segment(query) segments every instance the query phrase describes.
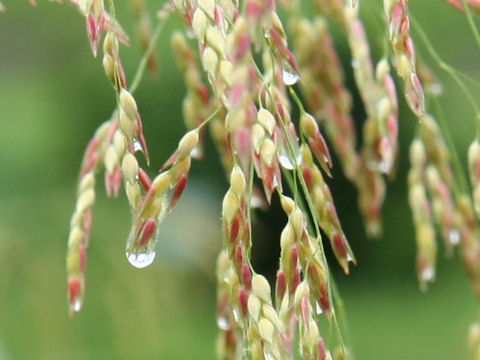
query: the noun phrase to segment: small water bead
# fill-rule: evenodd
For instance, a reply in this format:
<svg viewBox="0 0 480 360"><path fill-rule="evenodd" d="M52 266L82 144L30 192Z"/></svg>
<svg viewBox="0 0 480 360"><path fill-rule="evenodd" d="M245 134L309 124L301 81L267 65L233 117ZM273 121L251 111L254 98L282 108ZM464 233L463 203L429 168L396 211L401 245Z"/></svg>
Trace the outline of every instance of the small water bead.
<svg viewBox="0 0 480 360"><path fill-rule="evenodd" d="M291 159L293 158L284 152L279 152L278 157L279 162L283 168L288 169L286 170L291 170L295 169L295 167L301 164L302 160L301 154L297 154L296 159Z"/></svg>
<svg viewBox="0 0 480 360"><path fill-rule="evenodd" d="M282 79L285 85L290 86L295 84L299 81L300 77L298 73L291 67L291 65L286 62L284 62L282 72Z"/></svg>
<svg viewBox="0 0 480 360"><path fill-rule="evenodd" d="M133 146L134 152L140 151L142 150L142 146L139 140L135 138L133 141Z"/></svg>
<svg viewBox="0 0 480 360"><path fill-rule="evenodd" d="M431 266L426 266L421 272L421 279L424 281L431 281L434 279L435 273L435 269Z"/></svg>
<svg viewBox="0 0 480 360"><path fill-rule="evenodd" d="M393 165L393 159L384 159L386 160L379 161L378 164L378 168L380 172L384 174L388 174L391 170Z"/></svg>
<svg viewBox="0 0 480 360"><path fill-rule="evenodd" d="M217 326L222 330L227 331L232 329L232 325L227 316L223 316L223 315L217 317Z"/></svg>
<svg viewBox="0 0 480 360"><path fill-rule="evenodd" d="M323 309L322 308L318 302L315 303L316 314L319 315L323 313Z"/></svg>
<svg viewBox="0 0 480 360"><path fill-rule="evenodd" d="M234 320L237 322L241 321L240 320L240 315L238 309L234 308L232 312L234 317Z"/></svg>
<svg viewBox="0 0 480 360"><path fill-rule="evenodd" d="M82 299L81 298L77 298L76 301L75 299L71 305L71 309L72 308L74 312L78 312L82 309L83 303Z"/></svg>
<svg viewBox="0 0 480 360"><path fill-rule="evenodd" d="M250 206L253 208L262 208L264 205L264 199L254 192L253 191L250 201Z"/></svg>
<svg viewBox="0 0 480 360"><path fill-rule="evenodd" d="M127 249L126 255L128 260L130 264L137 268L143 268L149 266L154 261L155 257L156 254L154 250L150 251L133 252L129 252Z"/></svg>
<svg viewBox="0 0 480 360"><path fill-rule="evenodd" d="M301 154L297 147L294 151L295 155L295 159L291 156L284 146L281 146L278 152L278 160L280 164L284 169L291 170L295 169L297 165L298 166L301 165L303 159Z"/></svg>
<svg viewBox="0 0 480 360"><path fill-rule="evenodd" d="M196 38L195 34L192 30L188 29L185 32L187 38L190 39L194 39Z"/></svg>
<svg viewBox="0 0 480 360"><path fill-rule="evenodd" d="M449 243L453 245L458 245L460 242L461 237L460 233L457 229L453 228L449 230L448 237Z"/></svg>
<svg viewBox="0 0 480 360"><path fill-rule="evenodd" d="M299 75L296 73L292 71L286 70L288 69L283 69L282 73L282 77L284 84L289 86L293 85L297 83L299 79Z"/></svg>
<svg viewBox="0 0 480 360"><path fill-rule="evenodd" d="M264 360L277 360L277 358L270 352L268 350L264 350Z"/></svg>
<svg viewBox="0 0 480 360"><path fill-rule="evenodd" d="M203 151L200 145L196 145L198 146L194 147L190 153L190 156L194 159L201 159L203 156Z"/></svg>
<svg viewBox="0 0 480 360"><path fill-rule="evenodd" d="M274 188L278 188L280 185L279 178L278 180L277 176L275 176L273 177L272 186Z"/></svg>

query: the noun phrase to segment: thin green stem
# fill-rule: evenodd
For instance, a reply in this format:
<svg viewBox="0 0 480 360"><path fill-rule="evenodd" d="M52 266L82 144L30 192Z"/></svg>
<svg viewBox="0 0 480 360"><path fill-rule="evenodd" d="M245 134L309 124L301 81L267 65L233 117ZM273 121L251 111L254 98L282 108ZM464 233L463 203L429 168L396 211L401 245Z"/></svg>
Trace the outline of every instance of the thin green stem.
<svg viewBox="0 0 480 360"><path fill-rule="evenodd" d="M115 20L116 20L116 15L115 11L114 0L109 0L109 9L111 17Z"/></svg>
<svg viewBox="0 0 480 360"><path fill-rule="evenodd" d="M478 46L480 47L480 34L472 16L470 8L466 0L462 0L462 1L465 11L468 21L470 27L474 36Z"/></svg>
<svg viewBox="0 0 480 360"><path fill-rule="evenodd" d="M416 30L428 51L432 57L438 64L441 69L448 73L464 94L470 103L474 110L476 114L480 114L480 109L475 100L463 81L461 80L456 71L452 66L443 61L431 44L426 34L418 22L412 17L410 17L412 22L414 25ZM477 121L477 136L480 136L480 121Z"/></svg>
<svg viewBox="0 0 480 360"><path fill-rule="evenodd" d="M457 151L450 133L446 124L445 118L442 111L441 106L437 97L434 97L433 103L436 109L437 115L437 119L444 137L445 141L450 153L451 157L451 161L454 172L458 182L454 182L454 190L457 196L461 193L467 193L469 188L467 179L464 171L461 164Z"/></svg>
<svg viewBox="0 0 480 360"><path fill-rule="evenodd" d="M459 70L455 69L454 70L458 76L462 77L464 81L469 82L471 85L476 87L480 89L480 81L477 80L471 77L471 75L465 73Z"/></svg>
<svg viewBox="0 0 480 360"><path fill-rule="evenodd" d="M163 22L158 23L146 50L140 62L129 89L129 92L133 94L138 87L145 71L146 66L150 57L155 49L156 43L165 25L165 21L161 21Z"/></svg>
<svg viewBox="0 0 480 360"><path fill-rule="evenodd" d="M212 119L216 117L216 115L220 112L223 107L224 106L220 105L199 125L197 127L198 130L200 130L209 123Z"/></svg>
<svg viewBox="0 0 480 360"><path fill-rule="evenodd" d="M296 103L299 108L300 112L301 115L305 113L305 110L303 105L300 99L292 87L289 87L288 89L290 94Z"/></svg>

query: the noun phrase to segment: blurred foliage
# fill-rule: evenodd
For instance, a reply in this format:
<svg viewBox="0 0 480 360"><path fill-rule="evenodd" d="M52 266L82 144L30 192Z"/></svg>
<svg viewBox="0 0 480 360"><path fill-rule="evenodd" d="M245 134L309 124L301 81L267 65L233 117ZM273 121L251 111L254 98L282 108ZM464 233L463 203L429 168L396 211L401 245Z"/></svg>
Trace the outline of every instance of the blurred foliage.
<svg viewBox="0 0 480 360"><path fill-rule="evenodd" d="M8 11L0 15L0 167L0 359L213 359L215 346L215 256L220 244L220 203L227 186L213 147L208 143L205 161L195 162L187 194L164 225L163 236L154 266L143 270L131 268L125 259L124 248L130 220L127 202L124 198L106 200L99 176L98 202L94 210L94 224L87 271L87 293L84 311L72 322L67 319L65 257L69 220L74 204L75 182L84 147L100 122L109 117L115 102L114 95L103 73L100 59L92 57L85 34L84 20L71 6L41 1L35 9L25 1L4 1ZM415 246L406 193L407 149L415 127L415 119L403 107L401 119L402 150L397 180L390 184L384 214L385 222L384 239L373 242L366 239L354 200L355 192L337 172L331 183L339 213L359 263L348 278L333 268L347 313L350 338L356 359L457 359L466 357L466 334L469 323L477 317L477 305L459 260L440 260L437 282L424 294L419 291L414 270ZM169 34L181 19L172 19L161 37L158 52L162 63L159 79L144 78L136 96L142 116L154 166L161 164L173 150L184 129L180 108L184 89L170 51ZM449 8L444 2L414 1L411 5L412 13L423 25L441 55L449 62L474 76L478 74L478 52L463 15ZM446 89L441 103L462 159L472 135L473 114L462 95L446 75L439 73ZM275 209L270 213L257 213L256 220L255 268L272 275L276 264L277 242L284 220ZM364 0L364 18L368 21L369 35L380 56L382 43L380 2ZM141 56L140 50L134 46L120 49L127 73L131 77ZM134 34L127 2L118 2L118 16L129 34ZM338 49L348 55L343 37L337 39ZM418 40L419 53L431 60ZM350 62L345 54L345 66Z"/></svg>

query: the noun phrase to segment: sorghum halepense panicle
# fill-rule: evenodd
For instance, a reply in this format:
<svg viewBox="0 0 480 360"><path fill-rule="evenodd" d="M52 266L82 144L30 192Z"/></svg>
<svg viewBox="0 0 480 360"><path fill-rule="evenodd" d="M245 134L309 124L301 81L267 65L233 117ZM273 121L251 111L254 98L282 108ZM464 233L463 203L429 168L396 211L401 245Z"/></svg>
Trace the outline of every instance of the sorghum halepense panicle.
<svg viewBox="0 0 480 360"><path fill-rule="evenodd" d="M381 235L381 209L386 190L385 179L394 175L398 153L398 100L389 60L403 81L407 104L420 120L419 131L410 148L409 199L416 229L418 278L423 289L434 278L437 252L436 233L442 234L448 254L458 243L474 289L480 295L480 246L474 209L480 208L480 145L476 139L469 149L469 168L473 189L473 202L458 182L452 167L451 152L435 119L426 113L424 89L438 89L438 84L429 69L417 60L411 35L407 0L384 0L385 26L393 57L374 61L356 2L348 0L312 0L315 10L313 19L303 15L299 1L280 1L289 12L288 23L293 42L291 46L274 0L170 0L157 15L160 21L172 13L179 13L185 21L186 30L172 35L172 47L188 90L183 105L183 116L188 131L179 142L176 150L152 180L138 164L136 154L139 150L149 160L140 114L125 75L120 57L119 43L128 43L128 38L115 18L114 1L108 1L108 13L102 0L70 0L85 17L89 42L94 56L104 33L102 65L115 91L117 106L109 120L99 127L85 153L78 185L78 199L71 223L67 260L70 316L81 308L85 289L84 271L91 224L91 211L95 198L95 174L104 166L107 195L116 197L123 183L132 213L132 226L127 242L127 257L134 266L145 267L153 261L162 219L177 203L186 187L192 158L201 158L205 128L209 127L230 183L222 204L223 246L217 261L218 304L217 317L219 332L217 348L218 358L291 359L298 353L306 359L331 360L331 348L341 345L334 356L339 359L349 358L336 319L335 299L320 229L327 235L338 262L346 273L355 258L339 220L332 195L320 168L330 177L333 164L328 142L338 157L344 173L358 191L360 208L370 237ZM278 196L288 220L280 236L281 253L274 292L265 277L256 273L251 264L252 233L251 212L255 207L267 207L273 196ZM366 113L362 131L357 131L351 115L352 97L344 82L344 73L330 33L330 20L337 22L347 38L351 53L354 78ZM158 61L151 49L155 39L144 0L131 0L146 64L154 73ZM325 342L318 325L326 318L337 330L333 341ZM478 353L478 330L472 329L471 334L473 352ZM468 0L469 9L477 12L480 6L476 0ZM447 0L463 11L463 0ZM187 35L195 40L198 52L193 50ZM298 108L299 119L292 119L293 107ZM292 195L285 194L285 181Z"/></svg>

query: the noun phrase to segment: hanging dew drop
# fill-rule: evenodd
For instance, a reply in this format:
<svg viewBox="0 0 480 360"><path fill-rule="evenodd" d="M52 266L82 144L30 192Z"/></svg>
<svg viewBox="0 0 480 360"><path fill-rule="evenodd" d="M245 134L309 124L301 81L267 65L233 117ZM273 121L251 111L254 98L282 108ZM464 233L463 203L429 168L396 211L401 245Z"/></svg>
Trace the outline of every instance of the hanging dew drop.
<svg viewBox="0 0 480 360"><path fill-rule="evenodd" d="M282 167L288 170L292 170L295 168L295 164L294 166L293 162L287 154L280 152L278 155L278 160Z"/></svg>
<svg viewBox="0 0 480 360"><path fill-rule="evenodd" d="M135 138L133 141L133 146L134 152L140 151L142 150L142 146L139 140Z"/></svg>
<svg viewBox="0 0 480 360"><path fill-rule="evenodd" d="M237 322L241 321L240 320L240 317L239 312L235 307L233 310L234 321L235 320Z"/></svg>
<svg viewBox="0 0 480 360"><path fill-rule="evenodd" d="M276 360L276 357L271 353L267 350L265 350L264 353L264 359L267 360Z"/></svg>
<svg viewBox="0 0 480 360"><path fill-rule="evenodd" d="M288 170L292 170L296 168L296 166L301 165L303 159L301 154L297 147L294 144L294 150L295 158L292 157L294 156L289 155L285 147L281 146L278 153L278 160L280 164L284 169Z"/></svg>
<svg viewBox="0 0 480 360"><path fill-rule="evenodd" d="M460 233L457 229L453 228L449 231L448 235L448 239L451 245L458 245L460 242Z"/></svg>
<svg viewBox="0 0 480 360"><path fill-rule="evenodd" d="M195 35L193 31L189 29L187 29L185 33L186 33L187 38L191 39L195 39Z"/></svg>
<svg viewBox="0 0 480 360"><path fill-rule="evenodd" d="M137 268L143 268L149 266L154 260L156 254L155 251L151 251L133 252L128 252L127 250L126 255L128 260L130 264Z"/></svg>
<svg viewBox="0 0 480 360"><path fill-rule="evenodd" d="M197 145L197 146L193 148L190 154L191 157L195 159L201 159L203 155L203 152L200 146L201 145Z"/></svg>
<svg viewBox="0 0 480 360"><path fill-rule="evenodd" d="M83 304L82 299L78 298L71 304L71 306L74 312L79 312L81 309Z"/></svg>
<svg viewBox="0 0 480 360"><path fill-rule="evenodd" d="M290 86L295 84L298 82L299 78L298 74L295 72L284 68L282 72L282 78L285 85Z"/></svg>
<svg viewBox="0 0 480 360"><path fill-rule="evenodd" d="M379 162L378 163L378 168L380 172L384 174L388 174L390 171L392 167L392 161L389 160L391 159L385 159Z"/></svg>
<svg viewBox="0 0 480 360"><path fill-rule="evenodd" d="M251 197L250 204L251 207L254 208L261 208L264 204L264 202L262 198L254 192Z"/></svg>
<svg viewBox="0 0 480 360"><path fill-rule="evenodd" d="M284 62L282 72L282 79L285 85L289 86L293 85L297 83L300 77L298 73L286 62Z"/></svg>
<svg viewBox="0 0 480 360"><path fill-rule="evenodd" d="M433 280L435 275L435 271L433 267L431 266L427 266L429 267L424 268L421 273L421 279L424 281L431 281Z"/></svg>
<svg viewBox="0 0 480 360"><path fill-rule="evenodd" d="M227 331L231 329L231 324L227 317L225 316L218 316L217 319L217 326L222 330Z"/></svg>
<svg viewBox="0 0 480 360"><path fill-rule="evenodd" d="M319 315L323 313L323 310L318 302L316 302L315 306L316 310L316 314Z"/></svg>

